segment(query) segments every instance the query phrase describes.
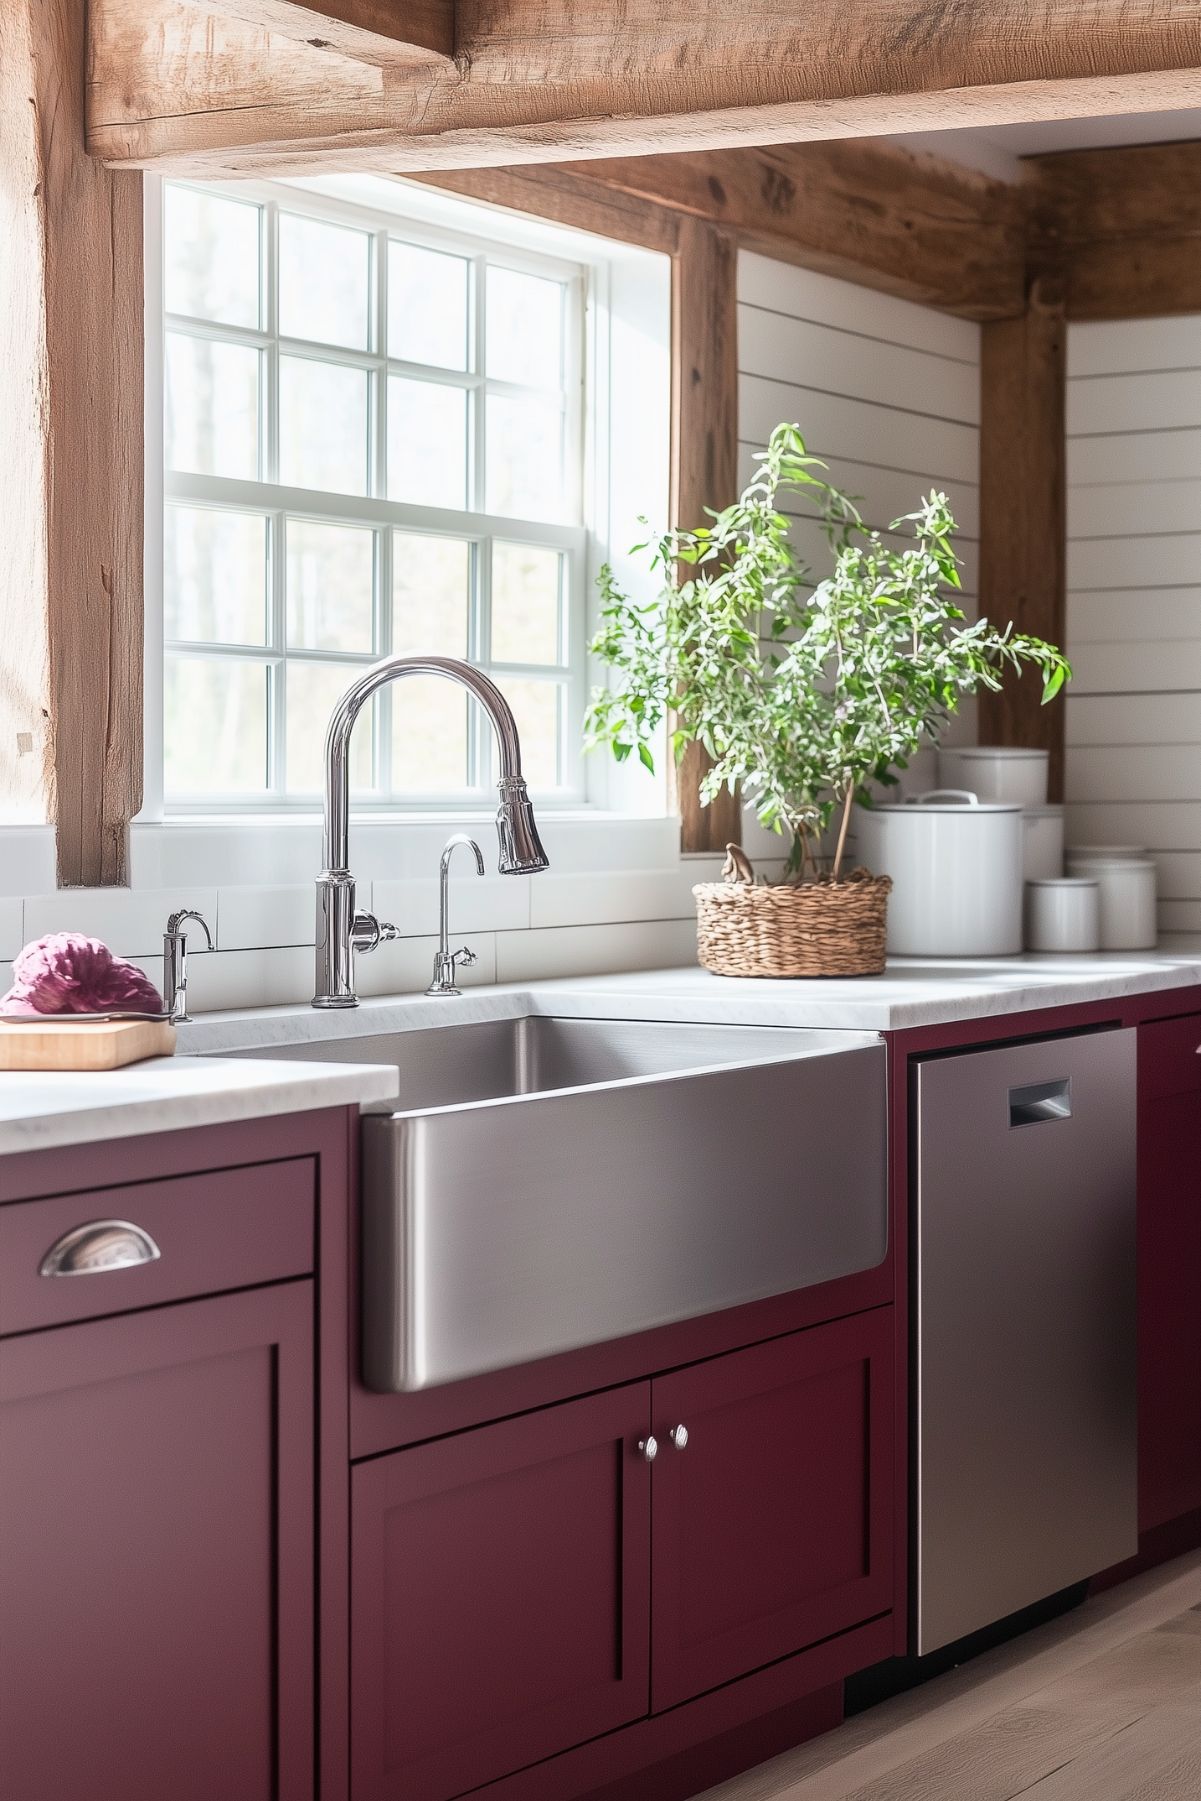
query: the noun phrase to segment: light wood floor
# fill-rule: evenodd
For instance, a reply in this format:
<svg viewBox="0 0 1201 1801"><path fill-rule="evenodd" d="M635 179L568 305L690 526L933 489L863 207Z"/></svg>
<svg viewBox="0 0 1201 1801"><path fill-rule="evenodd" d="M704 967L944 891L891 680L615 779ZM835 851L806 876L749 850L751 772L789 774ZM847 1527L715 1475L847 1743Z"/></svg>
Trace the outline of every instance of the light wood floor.
<svg viewBox="0 0 1201 1801"><path fill-rule="evenodd" d="M1016 1801L1201 1801L1201 1552L1109 1591L1062 1618L845 1723L841 1728L706 1792L703 1801Z"/></svg>

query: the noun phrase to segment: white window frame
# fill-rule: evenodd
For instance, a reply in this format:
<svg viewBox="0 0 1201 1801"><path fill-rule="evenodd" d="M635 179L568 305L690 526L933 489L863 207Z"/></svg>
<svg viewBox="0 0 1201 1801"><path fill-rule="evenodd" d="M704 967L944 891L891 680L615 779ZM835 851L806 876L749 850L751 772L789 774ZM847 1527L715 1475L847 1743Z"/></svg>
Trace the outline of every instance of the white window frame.
<svg viewBox="0 0 1201 1801"><path fill-rule="evenodd" d="M237 327L163 313L162 182L147 183L147 363L158 375L147 383L148 473L152 406L161 495L147 494L147 514L157 513L157 531L147 533L147 695L158 706L148 793L162 816L312 813L318 801L314 795L288 795L284 789L286 684L279 684L271 701L268 793L243 797L211 794L162 798L162 657L173 647L195 656L284 664L286 517L376 528L375 651L365 653L293 651L289 660L346 668L347 680L391 649L392 530L434 533L468 541L476 562L468 657L504 685L506 678L555 681L562 696L559 786L536 793L545 807L578 808L590 801L579 746L588 686L589 592L596 559L590 554L584 471L595 467L595 454L585 440L584 388L598 268L512 243L508 238L446 229L411 216L399 194L396 210L374 207L288 183L238 183L234 197L263 207L263 328ZM580 523L558 524L487 514L483 509L483 406L474 407L467 482L475 507L447 510L386 499L387 376L400 375L476 392L525 394L530 390L483 374L484 286L476 282L473 371L438 371L386 355L386 348L360 351L280 337L275 275L280 210L368 230L374 236L372 343L378 346L387 308L388 236L563 281L573 314L565 333L564 436L570 480L563 511ZM266 515L270 537L267 646L171 644L163 639L162 507L169 502ZM167 329L204 339L248 345L263 356L258 481L162 470L163 355ZM282 487L278 482L278 360L283 355L307 356L365 370L371 378L373 464L367 498ZM563 558L566 591L558 661L552 665L483 661L490 625L489 543L492 539L557 548ZM474 709L469 709L469 761L476 782L459 792L357 793L356 809L377 813L452 813L477 809L489 798L495 778L492 736ZM383 689L374 708L374 763L380 782L388 766L393 704L403 705L403 691ZM175 183L211 192L211 183Z"/></svg>

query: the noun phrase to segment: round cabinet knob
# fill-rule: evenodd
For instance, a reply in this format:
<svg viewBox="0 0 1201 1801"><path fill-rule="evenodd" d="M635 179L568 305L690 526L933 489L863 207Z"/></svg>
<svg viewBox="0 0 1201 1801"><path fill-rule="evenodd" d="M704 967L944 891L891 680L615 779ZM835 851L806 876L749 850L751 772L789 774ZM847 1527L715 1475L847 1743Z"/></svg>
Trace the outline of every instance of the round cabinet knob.
<svg viewBox="0 0 1201 1801"><path fill-rule="evenodd" d="M684 1451L689 1443L689 1433L687 1427L682 1423L675 1426L670 1430L669 1437L676 1451Z"/></svg>
<svg viewBox="0 0 1201 1801"><path fill-rule="evenodd" d="M658 1453L658 1441L652 1434L646 1438L638 1441L637 1449L647 1463L653 1463Z"/></svg>

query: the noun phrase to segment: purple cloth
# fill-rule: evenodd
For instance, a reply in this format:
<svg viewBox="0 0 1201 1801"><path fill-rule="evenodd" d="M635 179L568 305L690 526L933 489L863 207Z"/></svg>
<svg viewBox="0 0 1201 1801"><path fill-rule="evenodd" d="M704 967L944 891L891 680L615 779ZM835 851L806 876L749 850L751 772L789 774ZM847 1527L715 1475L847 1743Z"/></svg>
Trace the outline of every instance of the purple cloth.
<svg viewBox="0 0 1201 1801"><path fill-rule="evenodd" d="M25 1015L86 1013L113 1011L161 1012L164 1006L156 988L138 967L116 956L100 941L78 933L52 933L26 946L13 964L14 985L0 1000L0 1011Z"/></svg>

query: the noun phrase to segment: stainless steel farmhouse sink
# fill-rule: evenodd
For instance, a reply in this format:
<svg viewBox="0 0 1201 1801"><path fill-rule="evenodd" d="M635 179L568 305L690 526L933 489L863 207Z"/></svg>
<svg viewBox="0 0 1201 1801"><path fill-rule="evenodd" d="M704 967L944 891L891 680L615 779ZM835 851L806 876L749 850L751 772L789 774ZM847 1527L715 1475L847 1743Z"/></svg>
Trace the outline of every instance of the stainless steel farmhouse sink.
<svg viewBox="0 0 1201 1801"><path fill-rule="evenodd" d="M365 1381L379 1391L413 1391L828 1280L879 1264L887 1249L885 1047L870 1035L849 1032L533 1017L314 1043L284 1054L397 1064L402 1109L363 1119L362 1265Z"/></svg>

